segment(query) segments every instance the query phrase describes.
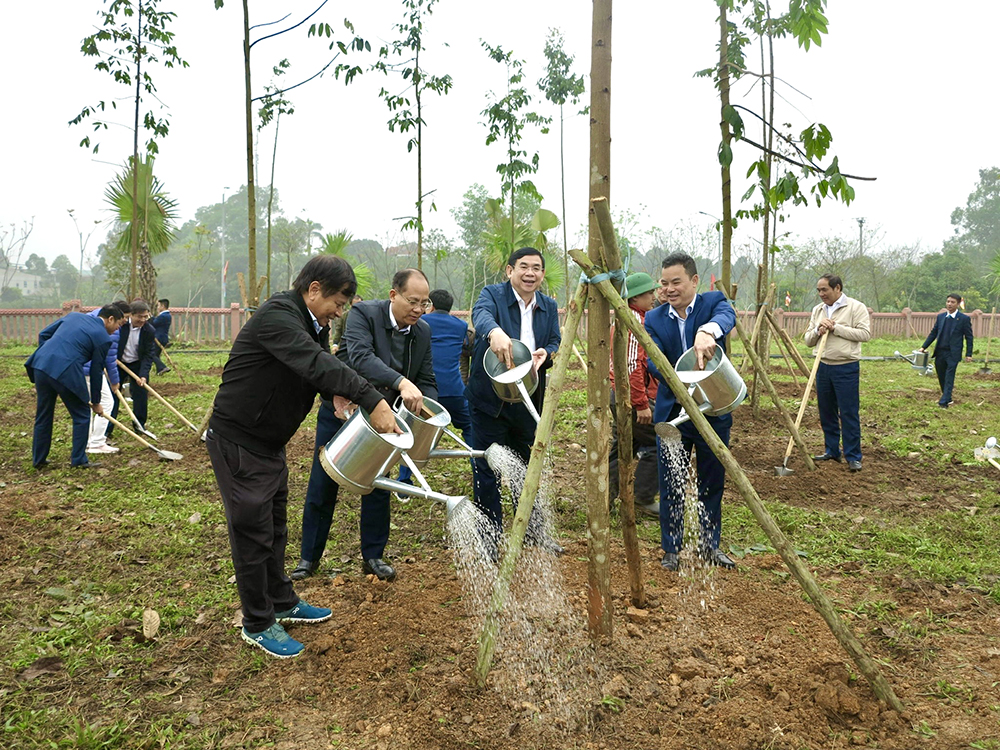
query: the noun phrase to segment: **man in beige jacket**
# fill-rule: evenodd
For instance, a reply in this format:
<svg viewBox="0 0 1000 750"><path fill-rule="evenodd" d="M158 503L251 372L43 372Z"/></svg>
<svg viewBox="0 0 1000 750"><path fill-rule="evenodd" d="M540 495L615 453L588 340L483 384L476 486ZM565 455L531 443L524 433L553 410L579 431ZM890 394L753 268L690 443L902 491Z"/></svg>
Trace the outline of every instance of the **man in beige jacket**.
<svg viewBox="0 0 1000 750"><path fill-rule="evenodd" d="M827 340L816 375L816 388L820 419L825 438L825 452L814 458L818 461L841 461L846 458L850 472L862 471L862 463L859 394L861 343L871 338L869 313L866 305L845 295L841 278L832 274L825 274L817 281L816 290L822 302L813 309L805 340L808 346L816 346L825 333Z"/></svg>

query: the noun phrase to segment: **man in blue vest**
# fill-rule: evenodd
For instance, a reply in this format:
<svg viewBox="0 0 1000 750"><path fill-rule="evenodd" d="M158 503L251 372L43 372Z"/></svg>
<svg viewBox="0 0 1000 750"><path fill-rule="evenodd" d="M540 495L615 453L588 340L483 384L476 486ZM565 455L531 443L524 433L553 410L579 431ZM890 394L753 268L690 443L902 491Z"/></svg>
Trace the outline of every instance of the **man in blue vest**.
<svg viewBox="0 0 1000 750"><path fill-rule="evenodd" d="M526 247L511 253L505 269L507 282L485 286L471 312L476 335L466 395L469 404L473 435L472 448L483 450L495 443L510 448L527 464L535 437L536 423L524 404L503 402L495 393L483 362L487 350L492 350L500 360L509 365L513 364L512 339L518 339L531 350L533 364L539 375L538 386L532 398L537 411L541 412L545 386L544 372L553 365L553 357L561 342L556 301L540 292L545 272L543 257L537 249ZM476 458L474 462L474 501L494 525L498 542L503 516L497 477L484 458ZM561 554L562 548L552 540L541 538L541 521L536 508L529 525L526 540Z"/></svg>
<svg viewBox="0 0 1000 750"><path fill-rule="evenodd" d="M695 348L699 370L714 356L716 347L721 346L725 351L725 337L735 325L735 313L726 296L716 290L697 294L699 279L694 259L686 253L671 253L662 263L660 283L664 303L646 314L644 325L658 347L673 365L687 349ZM697 447L698 498L701 503L699 555L709 563L726 568L735 568L734 560L718 549L721 532L721 505L725 476L724 467L689 420L679 426L684 451L689 458L693 447ZM664 554L661 563L666 570L676 571L679 566L678 554L683 542L684 502L687 469L673 464L661 448L659 458L661 544ZM654 413L655 424L677 418L681 408L672 391L651 360L648 372L662 381L657 391ZM727 415L707 418L715 432L728 447L733 416Z"/></svg>
<svg viewBox="0 0 1000 750"><path fill-rule="evenodd" d="M33 437L32 460L36 469L44 468L49 463L47 459L51 443L55 402L57 397L61 399L72 417L73 429L71 465L75 468L89 468L98 464L87 460L86 449L90 424L88 405L92 412L103 417L103 409L100 402L104 363L111 344L110 334L117 330L122 320L122 313L116 306L102 307L97 318L78 312L72 312L43 329L39 335L39 346L25 364L29 380L35 385L37 402ZM90 385L89 392L84 372L84 364L90 362Z"/></svg>
<svg viewBox="0 0 1000 750"><path fill-rule="evenodd" d="M933 328L919 351L924 352L936 338L937 342L933 355L935 362L935 369L942 392L938 405L942 408L948 408L952 402L952 395L957 367L962 358L963 340L966 346L965 362L972 362L973 346L974 342L972 329L971 318L959 309L962 299L959 294L949 294L946 300L946 311L938 315Z"/></svg>

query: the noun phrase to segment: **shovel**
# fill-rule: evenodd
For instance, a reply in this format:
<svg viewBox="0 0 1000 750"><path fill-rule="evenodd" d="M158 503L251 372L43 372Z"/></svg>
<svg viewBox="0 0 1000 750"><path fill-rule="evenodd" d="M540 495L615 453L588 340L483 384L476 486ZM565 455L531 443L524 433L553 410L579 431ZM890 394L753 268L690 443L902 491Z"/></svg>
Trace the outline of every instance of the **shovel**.
<svg viewBox="0 0 1000 750"><path fill-rule="evenodd" d="M117 427L137 440L142 445L154 451L163 459L175 461L183 459L182 454L158 448L145 440L136 433L132 431L119 421L109 415L104 415L109 421Z"/></svg>
<svg viewBox="0 0 1000 750"><path fill-rule="evenodd" d="M993 335L994 323L996 312L996 307L994 306L991 313L991 317L985 355L985 359L983 367L979 369L978 374L985 375L991 372L990 368L988 367L990 346L990 341Z"/></svg>
<svg viewBox="0 0 1000 750"><path fill-rule="evenodd" d="M802 420L817 373L823 352L827 341L828 333L824 332L819 341L816 352L815 360L808 379L794 426L798 431ZM795 472L787 467L787 463L790 458L794 445L794 437L790 435L782 466L775 468L775 476L787 476Z"/></svg>
<svg viewBox="0 0 1000 750"><path fill-rule="evenodd" d="M188 420L174 407L163 397L154 390L147 382L144 386L145 389L168 408L172 412L187 426L197 434L199 429ZM138 383L139 377L119 360L117 362L118 366L134 380Z"/></svg>
<svg viewBox="0 0 1000 750"><path fill-rule="evenodd" d="M159 440L155 435L149 431L139 422L120 389L115 393L120 402L120 403L130 417L135 428L147 437L154 441Z"/></svg>

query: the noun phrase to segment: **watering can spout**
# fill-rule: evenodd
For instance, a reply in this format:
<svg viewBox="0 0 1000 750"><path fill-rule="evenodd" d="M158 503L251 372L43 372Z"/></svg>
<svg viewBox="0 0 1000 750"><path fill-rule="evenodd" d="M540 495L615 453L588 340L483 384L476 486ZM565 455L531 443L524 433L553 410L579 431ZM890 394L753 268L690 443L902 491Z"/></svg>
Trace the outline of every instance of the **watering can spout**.
<svg viewBox="0 0 1000 750"><path fill-rule="evenodd" d="M499 444L493 443L485 450L483 456L486 460L490 468L496 473L500 473L502 466L502 456L503 452Z"/></svg>

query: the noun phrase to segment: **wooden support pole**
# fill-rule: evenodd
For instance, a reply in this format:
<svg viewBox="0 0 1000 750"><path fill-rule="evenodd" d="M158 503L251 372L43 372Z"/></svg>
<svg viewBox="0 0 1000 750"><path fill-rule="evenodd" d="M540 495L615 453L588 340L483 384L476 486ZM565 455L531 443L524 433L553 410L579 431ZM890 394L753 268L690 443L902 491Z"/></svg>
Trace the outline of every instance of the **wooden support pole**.
<svg viewBox="0 0 1000 750"><path fill-rule="evenodd" d="M766 372L765 368L760 367L759 363L755 361L754 366L757 372L761 374L763 382L768 391L771 398L782 417L786 428L800 452L807 468L811 471L817 469L806 445L801 436L797 426L793 421L789 412L781 400L772 382ZM746 350L755 359L759 356L749 344L749 340L737 315L736 322L736 330ZM721 283L717 281L716 288L725 294L725 290Z"/></svg>
<svg viewBox="0 0 1000 750"><path fill-rule="evenodd" d="M765 314L770 324L778 336L784 343L788 351L804 376L808 377L810 370L787 332L777 324L772 313L766 309Z"/></svg>
<svg viewBox="0 0 1000 750"><path fill-rule="evenodd" d="M760 329L764 321L764 316L762 311L767 308L759 308L756 315L752 334L750 340L750 346L755 348L760 333ZM747 356L741 364L740 371L742 376L747 370L748 364L752 362L752 359Z"/></svg>
<svg viewBox="0 0 1000 750"><path fill-rule="evenodd" d="M522 550L524 537L537 494L560 396L563 390L572 348L567 342L573 342L587 295L587 284L580 284L574 299L570 303L562 333L562 342L556 354L553 367L549 375L548 387L530 456L505 555L501 562L481 634L474 676L475 685L483 687L491 667L500 623L500 614L506 605L517 560Z"/></svg>
<svg viewBox="0 0 1000 750"><path fill-rule="evenodd" d="M631 391L627 357L628 331L616 325L613 339L613 360L616 388L616 419L618 435L619 503L624 546L630 582L631 603L636 607L644 608L646 604L642 574L642 566L637 534L634 501L634 485L635 462L633 445ZM592 201L601 235L608 271L621 270L621 256L616 239L608 201L602 197Z"/></svg>
<svg viewBox="0 0 1000 750"><path fill-rule="evenodd" d="M172 405L162 396L146 382L143 386L147 391L163 404L172 412L187 426L194 431L198 433L198 429L189 421ZM140 378L133 372L119 359L117 363L120 369L127 373L134 381L138 382Z"/></svg>
<svg viewBox="0 0 1000 750"><path fill-rule="evenodd" d="M638 339L681 405L690 416L690 420L722 463L759 524L836 638L868 681L877 697L898 712L904 711L904 707L875 663L868 655L849 627L840 617L835 607L798 556L794 548L764 506L742 468L702 414L663 353L657 348L649 335L628 311L625 303L607 281L595 285L609 300L617 314L619 323L626 326ZM582 252L574 250L569 254L590 278L599 272Z"/></svg>

